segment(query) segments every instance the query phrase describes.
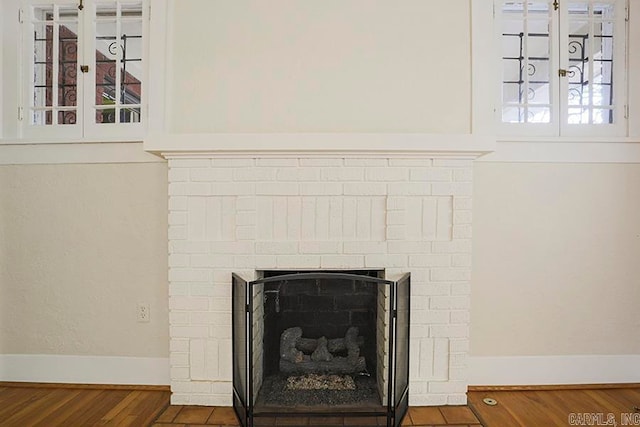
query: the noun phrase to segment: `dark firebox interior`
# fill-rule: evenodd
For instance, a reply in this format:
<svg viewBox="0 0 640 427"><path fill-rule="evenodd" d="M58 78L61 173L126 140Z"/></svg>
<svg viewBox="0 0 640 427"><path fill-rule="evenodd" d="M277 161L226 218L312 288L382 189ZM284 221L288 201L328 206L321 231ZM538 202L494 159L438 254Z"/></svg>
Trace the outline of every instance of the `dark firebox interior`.
<svg viewBox="0 0 640 427"><path fill-rule="evenodd" d="M352 375L363 393L367 388L367 399L380 402L375 384L377 357L377 307L379 284L367 281L367 277L382 278L383 272L376 270L340 271L342 273L362 275L364 280L338 278L290 279L265 283L264 330L264 383L260 394L275 397L275 390L286 380L287 374L280 373L279 364L279 355L280 337L285 328L302 327L303 337L317 339L324 336L328 339L343 338L348 328L354 326L359 329L359 336L363 337L364 342L360 349L366 361L366 371ZM348 398L349 393L331 391L322 393L314 392L309 403L322 404L348 403L347 400L358 400L359 393L353 393L352 399ZM301 271L263 271L264 278L301 273ZM291 393L291 397L301 396L301 392ZM270 404L279 404L269 397ZM371 393L376 395L377 399L371 399ZM345 352L335 356L346 356ZM283 404L295 402L280 402Z"/></svg>

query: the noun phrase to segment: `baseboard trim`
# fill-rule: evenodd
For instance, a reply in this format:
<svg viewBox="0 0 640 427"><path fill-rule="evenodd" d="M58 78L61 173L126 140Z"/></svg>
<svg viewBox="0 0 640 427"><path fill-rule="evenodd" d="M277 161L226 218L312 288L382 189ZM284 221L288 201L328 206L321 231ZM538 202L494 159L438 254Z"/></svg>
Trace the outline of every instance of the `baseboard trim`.
<svg viewBox="0 0 640 427"><path fill-rule="evenodd" d="M629 384L640 383L640 355L580 355L576 356L531 356L509 357L469 357L469 386L501 386L526 387L537 386L565 386L607 384Z"/></svg>
<svg viewBox="0 0 640 427"><path fill-rule="evenodd" d="M85 385L126 385L131 386L154 385L165 386L170 383L169 368L169 358L90 356L62 355L22 354L6 354L0 356L0 381L7 382L80 384Z"/></svg>
<svg viewBox="0 0 640 427"><path fill-rule="evenodd" d="M640 388L640 383L616 383L612 384L561 384L539 385L522 385L500 386L496 386L476 385L468 387L468 392L483 392L506 391L549 391L572 390L597 390L620 389L633 389Z"/></svg>
<svg viewBox="0 0 640 427"><path fill-rule="evenodd" d="M60 389L102 390L114 390L137 391L147 391L170 392L171 388L170 385L141 385L101 384L89 384L67 383L53 383L31 382L6 382L0 381L0 387L11 388L21 388Z"/></svg>

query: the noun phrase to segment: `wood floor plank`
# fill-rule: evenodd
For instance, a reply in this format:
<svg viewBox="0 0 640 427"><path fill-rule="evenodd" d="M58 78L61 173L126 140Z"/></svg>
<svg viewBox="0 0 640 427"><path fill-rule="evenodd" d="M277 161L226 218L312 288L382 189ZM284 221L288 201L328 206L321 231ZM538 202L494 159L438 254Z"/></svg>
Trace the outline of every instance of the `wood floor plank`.
<svg viewBox="0 0 640 427"><path fill-rule="evenodd" d="M155 421L157 423L169 423L173 422L175 418L182 408L182 405L169 405L163 412Z"/></svg>
<svg viewBox="0 0 640 427"><path fill-rule="evenodd" d="M213 412L210 416L206 423L216 425L235 426L239 426L238 420L232 407L216 407Z"/></svg>
<svg viewBox="0 0 640 427"><path fill-rule="evenodd" d="M446 424L445 418L440 411L438 407L410 407L408 412L408 416L410 417L412 423L407 425L425 425Z"/></svg>
<svg viewBox="0 0 640 427"><path fill-rule="evenodd" d="M178 423L193 424L205 424L212 413L214 408L213 407L195 406L184 406L178 414L174 420L174 422Z"/></svg>
<svg viewBox="0 0 640 427"><path fill-rule="evenodd" d="M445 406L439 408L446 422L450 424L474 424L478 423L478 420L471 410L466 406Z"/></svg>
<svg viewBox="0 0 640 427"><path fill-rule="evenodd" d="M49 390L22 388L15 388L9 391L8 390L9 400L0 407L0 420L6 419L14 413L21 410L22 408L27 407L43 397L49 393Z"/></svg>
<svg viewBox="0 0 640 427"><path fill-rule="evenodd" d="M3 420L3 423L18 425L28 425L33 426L48 419L50 413L55 411L62 407L72 400L76 398L81 392L77 390L73 390L51 389L42 397L28 406L19 411L14 412L11 416Z"/></svg>

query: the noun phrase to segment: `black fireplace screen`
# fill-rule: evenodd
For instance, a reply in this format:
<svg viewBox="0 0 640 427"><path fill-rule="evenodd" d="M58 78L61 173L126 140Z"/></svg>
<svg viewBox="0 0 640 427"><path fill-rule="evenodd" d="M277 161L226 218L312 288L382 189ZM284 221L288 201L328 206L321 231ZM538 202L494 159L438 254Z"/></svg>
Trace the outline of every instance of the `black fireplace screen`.
<svg viewBox="0 0 640 427"><path fill-rule="evenodd" d="M410 274L405 274L398 282L378 278L376 272L271 272L258 280L248 282L235 273L232 278L233 380L233 406L242 426L267 425L273 419L285 417L339 417L372 420L372 425L400 426L408 407Z"/></svg>

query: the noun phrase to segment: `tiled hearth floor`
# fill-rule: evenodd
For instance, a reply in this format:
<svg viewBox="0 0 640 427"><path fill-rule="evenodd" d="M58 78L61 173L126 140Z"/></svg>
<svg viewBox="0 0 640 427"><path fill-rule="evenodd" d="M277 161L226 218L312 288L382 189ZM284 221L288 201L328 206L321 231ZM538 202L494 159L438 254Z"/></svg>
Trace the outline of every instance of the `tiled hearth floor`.
<svg viewBox="0 0 640 427"><path fill-rule="evenodd" d="M179 427L214 426L239 426L232 409L228 407L212 407L171 405L156 419L154 427ZM444 427L481 427L481 423L470 409L466 406L443 406L441 407L411 407L403 422L402 426L429 427L433 426ZM263 418L259 424L257 419L256 425L273 426L356 426L369 426L384 425L384 419L378 421L374 419L352 419L339 417L322 419L315 418L311 420L303 417L283 418L273 419Z"/></svg>

